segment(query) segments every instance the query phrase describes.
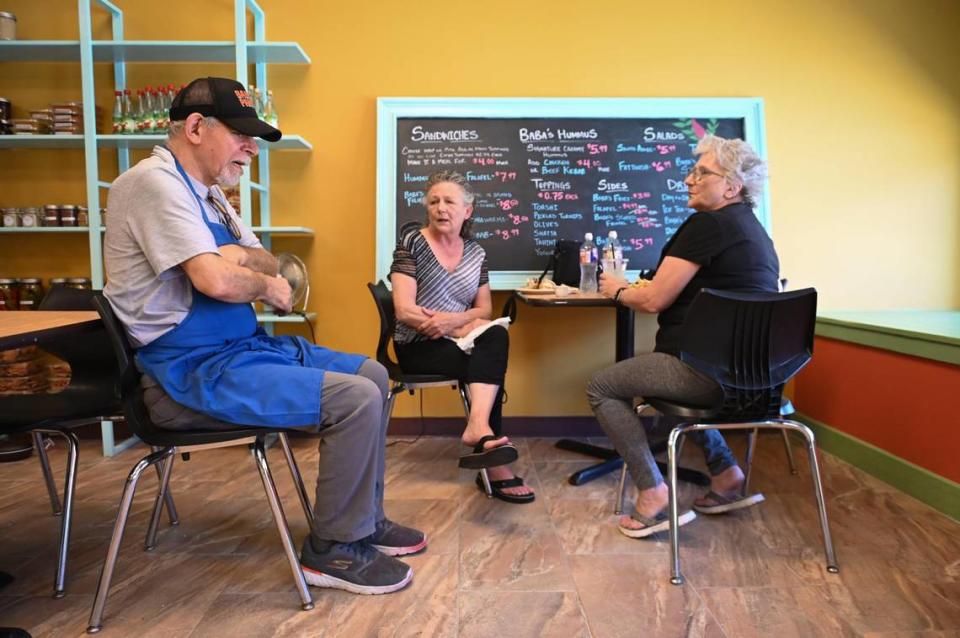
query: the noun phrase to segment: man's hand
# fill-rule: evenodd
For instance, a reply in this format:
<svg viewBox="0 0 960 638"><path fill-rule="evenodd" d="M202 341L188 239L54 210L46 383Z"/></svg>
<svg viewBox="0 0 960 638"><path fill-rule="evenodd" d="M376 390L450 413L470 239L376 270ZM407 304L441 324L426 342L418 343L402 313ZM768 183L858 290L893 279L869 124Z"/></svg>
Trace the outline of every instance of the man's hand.
<svg viewBox="0 0 960 638"><path fill-rule="evenodd" d="M266 291L257 299L272 307L281 313L289 313L292 309L292 290L288 282L284 278L279 276L269 277L265 275L263 276L267 281Z"/></svg>
<svg viewBox="0 0 960 638"><path fill-rule="evenodd" d="M459 313L452 313L421 308L422 312L429 318L419 325L415 330L433 339L437 339L446 335L451 334L460 327Z"/></svg>
<svg viewBox="0 0 960 638"><path fill-rule="evenodd" d="M609 298L613 298L618 290L623 287L629 287L629 282L625 279L624 279L605 272L600 275L599 282L599 291L605 296Z"/></svg>

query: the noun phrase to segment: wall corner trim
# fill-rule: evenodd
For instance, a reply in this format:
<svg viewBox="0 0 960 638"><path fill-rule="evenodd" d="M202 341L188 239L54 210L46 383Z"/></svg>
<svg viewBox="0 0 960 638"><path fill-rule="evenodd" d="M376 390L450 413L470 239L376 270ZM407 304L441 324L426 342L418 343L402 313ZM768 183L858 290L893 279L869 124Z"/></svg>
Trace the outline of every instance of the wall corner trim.
<svg viewBox="0 0 960 638"><path fill-rule="evenodd" d="M820 448L929 505L960 523L960 484L896 456L889 452L818 421L804 414L797 414L795 418L809 426L814 432Z"/></svg>

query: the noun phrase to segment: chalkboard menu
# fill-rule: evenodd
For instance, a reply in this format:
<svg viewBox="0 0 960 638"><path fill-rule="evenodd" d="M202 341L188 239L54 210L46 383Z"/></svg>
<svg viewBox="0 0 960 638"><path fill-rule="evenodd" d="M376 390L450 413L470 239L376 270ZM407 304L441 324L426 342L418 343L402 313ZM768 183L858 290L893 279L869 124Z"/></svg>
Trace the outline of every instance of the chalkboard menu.
<svg viewBox="0 0 960 638"><path fill-rule="evenodd" d="M640 116L462 117L398 116L392 122L393 141L391 205L392 236L380 229L391 252L399 230L406 223L425 219L422 200L428 175L446 168L465 174L476 194L473 216L473 237L485 248L494 289L521 286L525 278L543 269L557 239L581 239L589 231L603 243L610 230L616 230L631 271L654 268L665 243L693 211L686 207L687 197L683 179L696 162L693 149L704 134L750 139L747 116L718 115L705 104L701 112L669 117Z"/></svg>

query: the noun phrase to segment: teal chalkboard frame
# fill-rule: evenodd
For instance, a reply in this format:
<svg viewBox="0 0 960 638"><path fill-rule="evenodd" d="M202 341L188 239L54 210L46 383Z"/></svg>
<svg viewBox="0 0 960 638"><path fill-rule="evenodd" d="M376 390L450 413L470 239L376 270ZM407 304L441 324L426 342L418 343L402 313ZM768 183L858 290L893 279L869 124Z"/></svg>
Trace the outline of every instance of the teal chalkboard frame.
<svg viewBox="0 0 960 638"><path fill-rule="evenodd" d="M553 117L576 118L685 118L692 117L743 118L745 138L763 158L767 158L763 99L754 97L742 98L438 98L383 97L377 100L377 193L376 277L385 279L388 274L396 242L397 136L397 121L402 118L546 118ZM541 274L533 271L490 271L491 289L502 290L522 287L528 277ZM755 211L768 233L772 233L769 188L764 188L764 194Z"/></svg>

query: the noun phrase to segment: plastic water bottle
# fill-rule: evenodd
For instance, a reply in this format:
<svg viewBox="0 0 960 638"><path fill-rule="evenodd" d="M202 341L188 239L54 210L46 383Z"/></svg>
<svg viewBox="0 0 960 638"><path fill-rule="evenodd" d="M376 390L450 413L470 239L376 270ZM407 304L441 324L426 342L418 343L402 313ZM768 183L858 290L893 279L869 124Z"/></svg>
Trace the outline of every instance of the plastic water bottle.
<svg viewBox="0 0 960 638"><path fill-rule="evenodd" d="M592 242L594 238L592 233L586 232L584 238L584 242L580 250L580 281L579 290L582 292L593 293L597 292L597 272L598 254L596 245Z"/></svg>

